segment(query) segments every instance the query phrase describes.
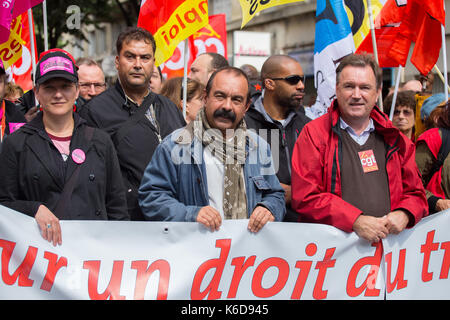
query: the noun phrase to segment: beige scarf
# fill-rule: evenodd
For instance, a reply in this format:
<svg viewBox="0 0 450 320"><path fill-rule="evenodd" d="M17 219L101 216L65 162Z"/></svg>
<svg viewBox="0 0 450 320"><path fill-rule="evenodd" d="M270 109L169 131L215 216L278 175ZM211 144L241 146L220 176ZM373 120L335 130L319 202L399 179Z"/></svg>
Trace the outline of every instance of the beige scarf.
<svg viewBox="0 0 450 320"><path fill-rule="evenodd" d="M200 109L194 122L194 136L198 138L211 153L215 157L224 164L224 180L223 209L225 219L247 219L247 200L244 179L243 167L246 157L245 147L246 141L246 125L243 120L235 131L232 139L228 140L224 139L221 131L217 129L212 129L207 121L204 109Z"/></svg>

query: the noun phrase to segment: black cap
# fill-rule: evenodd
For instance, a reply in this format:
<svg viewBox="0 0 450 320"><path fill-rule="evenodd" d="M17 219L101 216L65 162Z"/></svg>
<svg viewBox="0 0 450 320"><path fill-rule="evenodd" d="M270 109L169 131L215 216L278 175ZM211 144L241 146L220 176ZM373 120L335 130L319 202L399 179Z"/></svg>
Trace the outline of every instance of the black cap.
<svg viewBox="0 0 450 320"><path fill-rule="evenodd" d="M38 63L36 67L36 71L35 80L36 84L40 84L53 78L63 78L73 82L78 82L77 66L75 64L70 54L63 50L59 50L57 51L50 51L42 56Z"/></svg>

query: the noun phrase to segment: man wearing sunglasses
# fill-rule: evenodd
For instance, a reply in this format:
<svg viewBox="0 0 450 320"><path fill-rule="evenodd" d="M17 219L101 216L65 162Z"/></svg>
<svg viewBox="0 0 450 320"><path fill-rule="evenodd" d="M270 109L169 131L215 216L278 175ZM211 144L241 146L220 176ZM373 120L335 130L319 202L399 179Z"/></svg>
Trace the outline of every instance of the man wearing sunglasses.
<svg viewBox="0 0 450 320"><path fill-rule="evenodd" d="M253 129L269 142L271 149L278 178L285 191L285 199L287 212L283 221L297 221L297 215L290 205L291 199L291 158L294 146L298 136L304 126L310 120L306 116L302 104L305 88L303 71L299 63L292 57L285 55L275 55L268 58L263 65L261 71L261 78L263 89L263 93L258 97L254 97L254 102L247 112L245 118L248 128Z"/></svg>

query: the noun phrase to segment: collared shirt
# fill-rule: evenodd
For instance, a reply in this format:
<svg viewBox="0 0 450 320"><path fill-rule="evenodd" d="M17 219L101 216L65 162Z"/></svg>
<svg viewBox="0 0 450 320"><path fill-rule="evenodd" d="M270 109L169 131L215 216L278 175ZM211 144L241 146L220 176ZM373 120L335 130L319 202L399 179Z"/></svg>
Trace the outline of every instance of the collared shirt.
<svg viewBox="0 0 450 320"><path fill-rule="evenodd" d="M374 124L372 119L370 117L368 126L365 128L363 132L359 135L354 131L352 127L350 127L341 117L340 119L340 128L346 131L354 141L361 145L365 144L370 135L371 132L375 130Z"/></svg>

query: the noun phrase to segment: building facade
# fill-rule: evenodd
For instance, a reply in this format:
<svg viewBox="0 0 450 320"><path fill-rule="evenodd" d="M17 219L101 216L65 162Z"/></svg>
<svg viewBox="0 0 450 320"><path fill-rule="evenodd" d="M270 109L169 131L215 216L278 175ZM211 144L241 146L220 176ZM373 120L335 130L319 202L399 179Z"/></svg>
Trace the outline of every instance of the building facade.
<svg viewBox="0 0 450 320"><path fill-rule="evenodd" d="M281 5L267 9L259 13L241 30L242 13L239 0L208 0L209 15L226 13L227 27L228 59L232 65L239 67L243 62L253 64L259 69L266 57L273 54L288 54L297 59L300 63L306 76L306 93L305 104L309 104L315 95L314 74L314 58L316 0L307 0L291 4ZM115 49L115 41L119 32L125 28L125 23L118 22L117 24L102 24L97 28L91 27L82 29L89 41L74 40L67 49L74 53L75 58L89 56L102 63L108 77L112 79L115 75L114 63ZM384 84L385 91L394 84L394 80L397 75L397 68L386 68L384 72ZM402 82L412 79L418 75L417 69L408 61L406 67L401 75ZM443 92L444 84L436 74L433 92ZM436 65L443 71L442 53ZM447 26L446 33L446 47L450 45ZM450 7L450 0L445 0L446 8ZM446 26L450 18L446 17ZM447 56L447 65L449 60Z"/></svg>

